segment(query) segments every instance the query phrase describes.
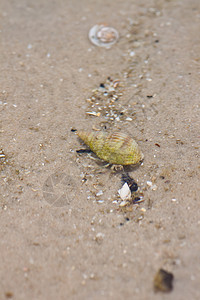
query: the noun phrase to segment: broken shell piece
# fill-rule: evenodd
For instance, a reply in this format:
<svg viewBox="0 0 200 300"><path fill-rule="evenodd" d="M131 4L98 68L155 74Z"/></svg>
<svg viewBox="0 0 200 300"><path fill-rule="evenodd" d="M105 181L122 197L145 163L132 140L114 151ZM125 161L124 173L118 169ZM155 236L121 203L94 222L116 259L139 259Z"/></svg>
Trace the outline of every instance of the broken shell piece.
<svg viewBox="0 0 200 300"><path fill-rule="evenodd" d="M100 25L95 25L90 29L89 34L89 38L91 42L97 46L102 47L109 48L118 40L119 36L118 32L113 28L111 27L106 26L103 24L98 24Z"/></svg>
<svg viewBox="0 0 200 300"><path fill-rule="evenodd" d="M118 205L121 207L126 207L124 206L128 205L129 202L125 201L123 201Z"/></svg>
<svg viewBox="0 0 200 300"><path fill-rule="evenodd" d="M147 186L151 188L150 189L154 191L157 190L157 186L150 181L147 181Z"/></svg>
<svg viewBox="0 0 200 300"><path fill-rule="evenodd" d="M91 111L90 113L89 111L85 113L88 115L95 116L99 117L101 113L99 112Z"/></svg>
<svg viewBox="0 0 200 300"><path fill-rule="evenodd" d="M101 189L100 191L96 193L96 195L97 197L103 195L103 191Z"/></svg>
<svg viewBox="0 0 200 300"><path fill-rule="evenodd" d="M123 201L130 200L131 198L131 191L127 183L125 183L120 190L118 190L119 195L120 197Z"/></svg>

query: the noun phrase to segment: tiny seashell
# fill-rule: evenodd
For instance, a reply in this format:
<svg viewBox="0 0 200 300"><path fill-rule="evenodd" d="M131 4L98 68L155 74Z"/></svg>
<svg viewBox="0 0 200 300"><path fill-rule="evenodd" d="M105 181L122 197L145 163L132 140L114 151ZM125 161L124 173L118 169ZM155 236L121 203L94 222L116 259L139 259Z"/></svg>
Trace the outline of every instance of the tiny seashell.
<svg viewBox="0 0 200 300"><path fill-rule="evenodd" d="M140 150L138 145L133 138L127 135L120 132L107 133L101 131L97 132L77 131L77 134L84 142L97 156L110 164L122 165L126 165L137 164L143 160L144 156Z"/></svg>
<svg viewBox="0 0 200 300"><path fill-rule="evenodd" d="M131 191L127 183L125 183L122 187L122 188L118 190L119 195L120 197L123 201L130 200L131 198Z"/></svg>
<svg viewBox="0 0 200 300"><path fill-rule="evenodd" d="M89 38L91 42L97 46L109 48L118 40L119 36L119 35L116 29L107 26L103 24L98 24L100 25L95 25L90 29L89 34Z"/></svg>

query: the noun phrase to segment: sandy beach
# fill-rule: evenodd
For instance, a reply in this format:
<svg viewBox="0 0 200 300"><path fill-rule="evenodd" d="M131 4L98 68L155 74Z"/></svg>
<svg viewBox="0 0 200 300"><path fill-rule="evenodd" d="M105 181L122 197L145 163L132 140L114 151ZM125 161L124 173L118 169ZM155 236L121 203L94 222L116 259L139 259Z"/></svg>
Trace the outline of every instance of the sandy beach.
<svg viewBox="0 0 200 300"><path fill-rule="evenodd" d="M199 186L200 174L199 153L200 131L200 2L196 0L105 1L87 0L78 1L62 0L10 1L2 0L0 6L0 58L1 62L0 83L0 200L1 208L0 229L1 277L0 299L63 299L98 300L102 299L175 300L200 299L200 214L200 190ZM75 152L86 147L77 136L75 130L85 130L93 132L103 131L107 132L118 131L128 134L135 139L144 155L143 164L114 171L93 154ZM109 49L92 44L88 37L88 32L96 24L104 24L115 28L119 34L118 40ZM121 175L126 171L136 181L139 188L132 196L142 199L138 203L130 202L124 205L117 192L122 186ZM174 275L173 289L166 293L154 290L154 278L160 267Z"/></svg>

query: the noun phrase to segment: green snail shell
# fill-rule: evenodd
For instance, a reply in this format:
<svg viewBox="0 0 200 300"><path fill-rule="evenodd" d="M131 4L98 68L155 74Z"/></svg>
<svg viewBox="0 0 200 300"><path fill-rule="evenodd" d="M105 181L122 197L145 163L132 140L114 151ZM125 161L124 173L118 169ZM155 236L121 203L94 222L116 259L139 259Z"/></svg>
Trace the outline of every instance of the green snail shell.
<svg viewBox="0 0 200 300"><path fill-rule="evenodd" d="M144 156L140 150L138 145L133 138L127 135L120 132L107 133L105 132L97 132L77 131L77 134L84 142L99 158L111 164L127 165L136 164L143 160Z"/></svg>

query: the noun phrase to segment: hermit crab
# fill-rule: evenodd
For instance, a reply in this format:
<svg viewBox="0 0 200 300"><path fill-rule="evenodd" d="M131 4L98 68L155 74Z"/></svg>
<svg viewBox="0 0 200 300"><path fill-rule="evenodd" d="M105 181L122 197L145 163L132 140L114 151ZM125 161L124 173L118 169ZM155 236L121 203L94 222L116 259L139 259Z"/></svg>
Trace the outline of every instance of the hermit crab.
<svg viewBox="0 0 200 300"><path fill-rule="evenodd" d="M140 150L138 145L135 140L128 135L123 133L119 132L106 133L101 131L97 132L77 131L77 134L82 141L101 159L111 164L116 165L123 165L121 166L136 164L143 160L144 156Z"/></svg>

